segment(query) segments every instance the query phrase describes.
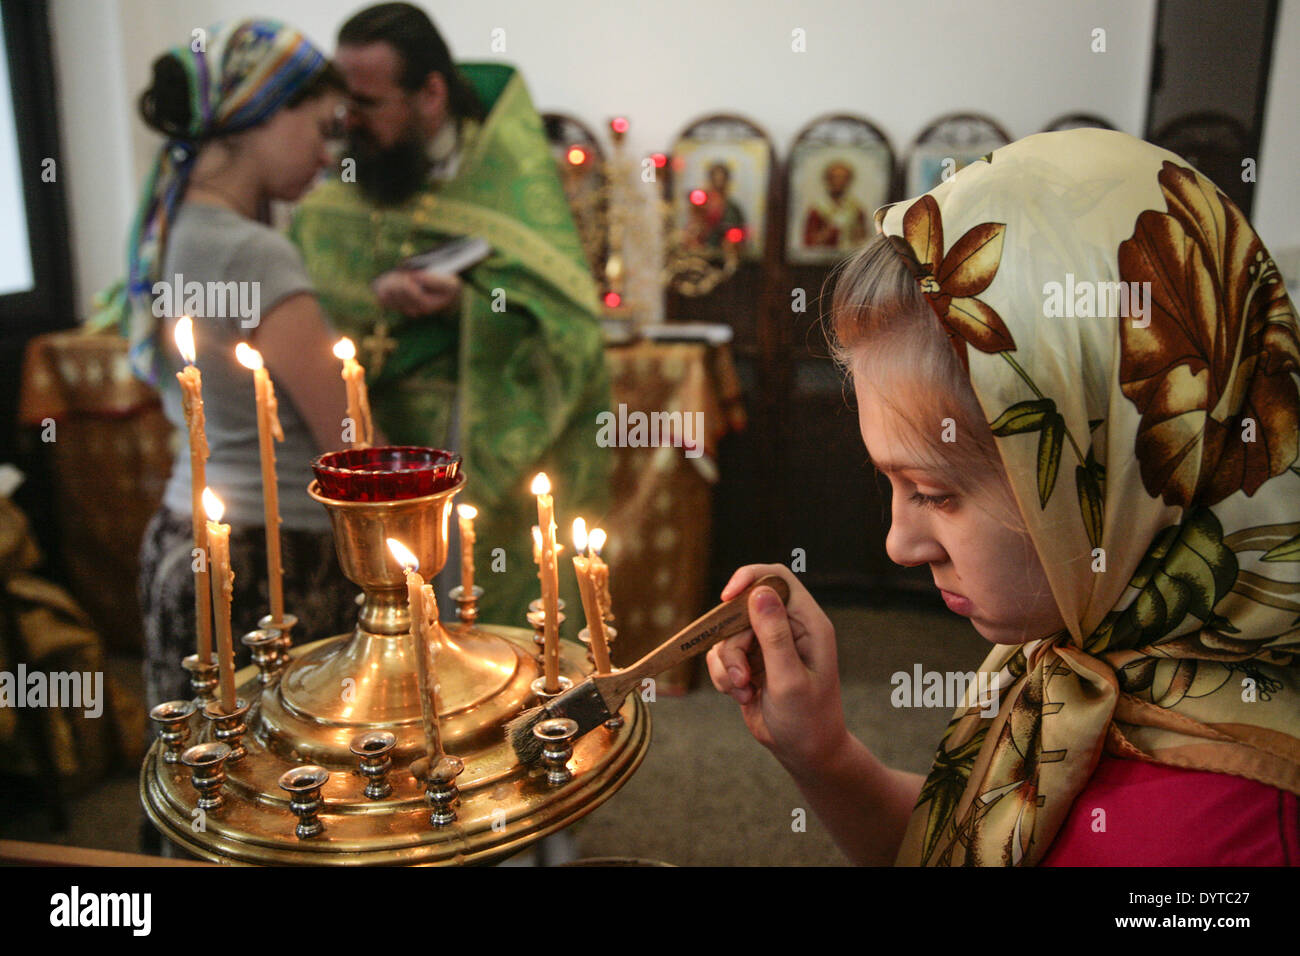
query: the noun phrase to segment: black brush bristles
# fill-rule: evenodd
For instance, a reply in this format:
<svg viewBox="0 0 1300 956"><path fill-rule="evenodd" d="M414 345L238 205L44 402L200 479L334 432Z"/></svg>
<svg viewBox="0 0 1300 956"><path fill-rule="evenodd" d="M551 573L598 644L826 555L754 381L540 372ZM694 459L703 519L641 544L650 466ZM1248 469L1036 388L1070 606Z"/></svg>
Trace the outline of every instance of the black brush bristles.
<svg viewBox="0 0 1300 956"><path fill-rule="evenodd" d="M544 705L525 711L507 723L505 729L507 738L520 761L530 765L542 756L543 744L534 736L533 729L538 723L549 717L566 717L575 720L578 725L575 740L602 724L612 716L594 681L590 678Z"/></svg>
<svg viewBox="0 0 1300 956"><path fill-rule="evenodd" d="M544 744L533 734L533 728L548 716L545 706L539 706L524 711L505 725L506 736L520 762L529 766L541 758Z"/></svg>

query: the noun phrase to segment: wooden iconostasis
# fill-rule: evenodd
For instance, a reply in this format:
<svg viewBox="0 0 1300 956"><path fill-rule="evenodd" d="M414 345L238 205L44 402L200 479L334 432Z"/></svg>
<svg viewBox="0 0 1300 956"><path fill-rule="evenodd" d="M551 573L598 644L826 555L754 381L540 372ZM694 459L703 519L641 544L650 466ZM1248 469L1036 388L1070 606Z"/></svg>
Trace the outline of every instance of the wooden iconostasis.
<svg viewBox="0 0 1300 956"><path fill-rule="evenodd" d="M820 596L866 602L901 593L934 594L928 567L902 568L890 562L884 548L890 514L890 485L868 465L852 389L831 360L825 330L833 288L834 268L875 232L873 214L880 205L931 189L941 178L1012 139L995 120L976 114L951 114L937 119L898 157L886 136L864 117L836 114L817 118L802 129L781 158L757 125L740 117L722 117L764 139L769 163L761 247L742 257L734 274L705 295L689 296L668 288L667 320L728 323L734 331L733 351L751 424L746 431L726 437L720 449L720 480L715 489L715 524L712 578L719 589L737 567L749 563L802 564L801 579ZM835 248L810 248L819 228L826 238L826 222L815 215L819 195L825 201L834 187L851 196L864 211L865 227L851 225L858 215L840 216ZM711 116L687 127L678 142L690 139L700 125L719 119ZM685 197L698 183L678 181L671 191ZM1071 117L1074 125L1109 125L1103 119Z"/></svg>
<svg viewBox="0 0 1300 956"><path fill-rule="evenodd" d="M853 391L830 358L825 328L836 268L875 233L873 214L882 205L927 191L968 163L1012 140L1000 123L979 113L953 113L935 119L899 155L881 130L861 115L829 114L808 122L782 153L756 122L734 114L707 115L688 124L674 141L657 183L671 210L666 215L665 321L718 323L732 328L732 349L750 425L724 438L719 449L720 481L715 485L710 588L715 594L738 566L755 562L791 565L818 595L863 603L901 593L934 595L929 568L899 568L889 560L884 547L890 519L889 483L869 466L861 437ZM548 114L548 130L560 161L573 142L596 158L600 147L590 130L564 114ZM1102 118L1078 113L1058 117L1047 129L1112 125Z"/></svg>

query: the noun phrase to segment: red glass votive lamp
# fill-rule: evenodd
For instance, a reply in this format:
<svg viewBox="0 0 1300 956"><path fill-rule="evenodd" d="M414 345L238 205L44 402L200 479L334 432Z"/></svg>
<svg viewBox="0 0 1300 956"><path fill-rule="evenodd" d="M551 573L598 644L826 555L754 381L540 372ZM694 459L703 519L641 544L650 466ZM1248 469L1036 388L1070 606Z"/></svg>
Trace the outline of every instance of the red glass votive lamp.
<svg viewBox="0 0 1300 956"><path fill-rule="evenodd" d="M459 454L439 449L415 446L384 446L364 449L352 449L326 453L313 460L312 465L322 496L347 501L390 501L421 497L456 486L462 458Z"/></svg>

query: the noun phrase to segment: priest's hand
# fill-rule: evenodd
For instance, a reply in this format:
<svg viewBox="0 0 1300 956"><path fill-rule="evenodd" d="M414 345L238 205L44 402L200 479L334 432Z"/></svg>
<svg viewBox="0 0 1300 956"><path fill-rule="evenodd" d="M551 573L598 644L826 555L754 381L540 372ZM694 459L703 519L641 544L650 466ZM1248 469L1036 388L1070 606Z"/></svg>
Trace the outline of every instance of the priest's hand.
<svg viewBox="0 0 1300 956"><path fill-rule="evenodd" d="M451 306L460 295L462 284L458 276L434 274L404 269L394 269L379 276L372 284L372 289L381 306L410 317L428 316L444 310Z"/></svg>
<svg viewBox="0 0 1300 956"><path fill-rule="evenodd" d="M788 582L791 591L787 607L770 588L755 589L748 599L752 627L715 645L706 657L710 676L717 690L731 695L741 706L742 716L752 734L794 775L832 759L845 746L848 735L841 702L834 629L826 615L792 571L783 565L748 565L737 570L721 593L723 601L734 597L763 575L778 574Z"/></svg>

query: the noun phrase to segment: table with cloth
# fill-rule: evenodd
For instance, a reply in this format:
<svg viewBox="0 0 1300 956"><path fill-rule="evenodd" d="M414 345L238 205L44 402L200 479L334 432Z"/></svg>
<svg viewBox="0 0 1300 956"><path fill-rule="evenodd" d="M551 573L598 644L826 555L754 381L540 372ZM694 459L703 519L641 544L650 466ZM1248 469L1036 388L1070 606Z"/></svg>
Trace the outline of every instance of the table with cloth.
<svg viewBox="0 0 1300 956"><path fill-rule="evenodd" d="M605 524L610 539L604 554L611 567L612 606L619 635L612 650L615 664L627 665L711 607L718 598L707 593L712 525L712 485L717 479L716 453L718 441L730 431L743 429L747 420L740 402L740 386L728 346L712 347L697 343L659 343L643 341L628 346L606 348L614 407L625 405L629 415L635 412L704 412L703 455L691 458L677 447L618 447L613 470L612 511ZM686 662L660 679L656 692L679 693L688 689L695 662Z"/></svg>

